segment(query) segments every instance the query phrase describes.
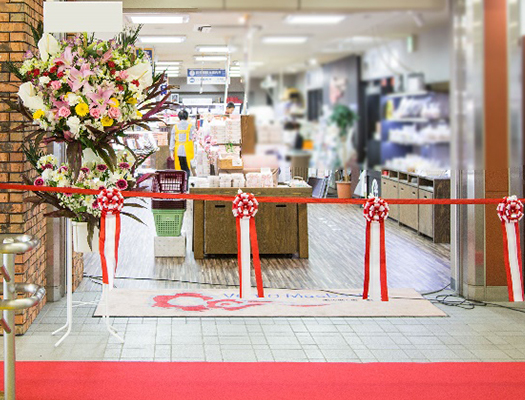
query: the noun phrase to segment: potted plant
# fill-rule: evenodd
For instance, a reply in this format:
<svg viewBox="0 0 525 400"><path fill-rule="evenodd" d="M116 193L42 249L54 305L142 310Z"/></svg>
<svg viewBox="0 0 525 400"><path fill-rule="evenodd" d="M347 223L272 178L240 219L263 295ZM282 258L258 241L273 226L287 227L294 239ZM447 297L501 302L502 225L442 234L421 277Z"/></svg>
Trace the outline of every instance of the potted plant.
<svg viewBox="0 0 525 400"><path fill-rule="evenodd" d="M334 108L329 120L330 122L334 123L338 130L339 145L337 147L337 161L334 169L338 170L342 169L341 180L336 181L338 198L352 198L352 188L356 185L352 185L351 178L348 174L348 167L355 163L355 158L356 152L352 142L354 130L354 125L358 118L357 114L347 106L338 104Z"/></svg>

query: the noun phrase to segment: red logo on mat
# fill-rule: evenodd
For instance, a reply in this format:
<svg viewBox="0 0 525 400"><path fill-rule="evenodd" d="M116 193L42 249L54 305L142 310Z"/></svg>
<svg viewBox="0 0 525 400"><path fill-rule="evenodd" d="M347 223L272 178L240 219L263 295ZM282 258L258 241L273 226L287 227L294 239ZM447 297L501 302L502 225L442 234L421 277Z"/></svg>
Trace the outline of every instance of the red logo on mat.
<svg viewBox="0 0 525 400"><path fill-rule="evenodd" d="M160 295L153 298L155 303L152 307L171 308L177 308L183 311L195 311L200 312L215 309L222 309L230 311L235 311L255 306L258 306L266 304L265 302L250 300L243 301L243 300L224 299L214 300L214 298L197 293L179 293L174 295Z"/></svg>

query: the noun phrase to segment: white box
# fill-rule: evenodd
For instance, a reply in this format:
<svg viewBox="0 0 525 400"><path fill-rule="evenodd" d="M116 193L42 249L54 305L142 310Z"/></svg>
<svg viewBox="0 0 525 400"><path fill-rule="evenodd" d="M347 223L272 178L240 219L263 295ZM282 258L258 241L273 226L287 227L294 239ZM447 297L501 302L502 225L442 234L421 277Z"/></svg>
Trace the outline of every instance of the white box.
<svg viewBox="0 0 525 400"><path fill-rule="evenodd" d="M175 237L162 237L154 236L154 251L155 257L185 257L186 253L186 238L184 233L182 233L181 236Z"/></svg>

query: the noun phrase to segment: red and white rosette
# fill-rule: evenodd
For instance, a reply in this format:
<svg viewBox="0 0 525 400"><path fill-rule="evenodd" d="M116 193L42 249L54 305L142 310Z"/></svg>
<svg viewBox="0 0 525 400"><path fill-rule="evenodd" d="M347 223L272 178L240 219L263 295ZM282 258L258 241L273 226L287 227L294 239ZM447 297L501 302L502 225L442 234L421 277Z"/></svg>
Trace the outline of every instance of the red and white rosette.
<svg viewBox="0 0 525 400"><path fill-rule="evenodd" d="M376 301L388 301L387 273L386 268L385 231L384 222L388 216L389 208L387 203L382 199L378 197L371 197L365 202L364 213L364 217L366 220L366 237L365 260L365 269L363 299L370 299Z"/></svg>
<svg viewBox="0 0 525 400"><path fill-rule="evenodd" d="M250 297L251 293L250 266L251 266L250 247L253 254L253 259L257 288L257 293L258 297L264 297L263 285L258 243L255 222L254 218L258 210L258 202L254 195L250 193L244 193L240 189L232 204L232 210L233 214L236 219L237 231L238 259L239 268L240 290L240 297L245 298Z"/></svg>
<svg viewBox="0 0 525 400"><path fill-rule="evenodd" d="M103 283L107 285L110 291L113 287L114 278L118 262L118 251L121 228L121 222L120 213L124 204L124 198L118 189L114 188L100 190L101 191L97 198L99 206L102 212L100 225L99 246L99 251L101 259Z"/></svg>
<svg viewBox="0 0 525 400"><path fill-rule="evenodd" d="M502 223L504 247L504 254L507 278L509 297L509 302L520 301L524 301L524 296L523 277L521 255L520 234L518 222L522 219L524 212L523 203L515 196L504 197L503 201L499 203L497 208L498 216Z"/></svg>

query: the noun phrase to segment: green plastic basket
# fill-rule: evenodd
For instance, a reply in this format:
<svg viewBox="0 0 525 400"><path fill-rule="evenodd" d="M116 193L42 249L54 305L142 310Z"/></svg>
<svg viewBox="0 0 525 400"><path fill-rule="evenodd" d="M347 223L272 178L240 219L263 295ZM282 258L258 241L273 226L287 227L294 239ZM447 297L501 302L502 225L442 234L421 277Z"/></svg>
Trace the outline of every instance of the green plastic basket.
<svg viewBox="0 0 525 400"><path fill-rule="evenodd" d="M164 210L166 209L152 209L153 214L156 228L157 236L162 237L175 237L181 235L181 231L185 209Z"/></svg>

